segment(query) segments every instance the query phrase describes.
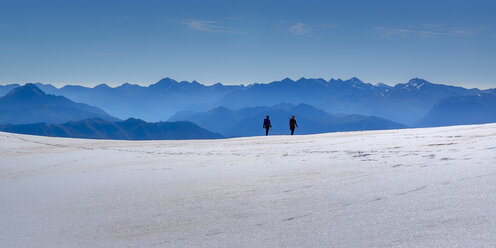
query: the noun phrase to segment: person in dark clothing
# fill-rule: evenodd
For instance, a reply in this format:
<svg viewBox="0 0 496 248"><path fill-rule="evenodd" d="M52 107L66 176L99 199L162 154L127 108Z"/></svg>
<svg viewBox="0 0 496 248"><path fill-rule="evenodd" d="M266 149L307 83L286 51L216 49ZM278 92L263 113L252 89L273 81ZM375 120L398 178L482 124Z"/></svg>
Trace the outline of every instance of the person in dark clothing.
<svg viewBox="0 0 496 248"><path fill-rule="evenodd" d="M293 115L289 122L291 132L291 136L292 134L293 136L295 129L296 128L298 127L297 123L295 119L295 116Z"/></svg>
<svg viewBox="0 0 496 248"><path fill-rule="evenodd" d="M269 115L268 114L264 120L263 127L264 128L266 129L266 137L268 134L269 130L272 126L271 127L271 123L269 119Z"/></svg>

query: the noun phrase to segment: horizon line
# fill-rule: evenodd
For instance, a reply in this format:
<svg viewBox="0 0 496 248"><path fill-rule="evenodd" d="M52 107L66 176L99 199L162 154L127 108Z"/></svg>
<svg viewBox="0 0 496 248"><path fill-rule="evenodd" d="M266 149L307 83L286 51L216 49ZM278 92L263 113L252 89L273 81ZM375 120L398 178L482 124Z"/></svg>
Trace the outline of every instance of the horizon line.
<svg viewBox="0 0 496 248"><path fill-rule="evenodd" d="M273 81L260 83L261 82L254 82L246 84L244 83L234 83L232 84L219 82L210 84L206 84L201 82L197 80L187 81L189 80L177 80L170 77L164 77L157 81L148 84L138 83L133 82L115 83L93 83L90 85L86 85L75 83L61 83L39 82L13 83L1 83L0 81L0 86L4 86L15 85L23 86L27 84L36 84L49 85L59 89L63 88L67 86L78 86L86 88L95 88L99 86L106 86L110 88L117 88L127 84L132 85L136 85L142 87L148 87L157 83L163 80L168 79L175 81L177 83L197 83L207 87L210 87L215 85L232 86L240 86L247 87L252 85L263 84L270 84L276 82L281 82L288 79L294 82L296 82L303 79L308 80L323 80L326 82L330 82L331 80L342 81L344 82L356 79L366 84L369 84L375 86L381 85L381 84L393 87L400 84L405 84L412 80L417 79L426 81L433 84L445 85L449 86L466 88L467 89L478 89L482 90L495 89L496 87L481 88L477 87L469 87L450 84L444 83L434 83L430 81L420 77L414 77L410 79L405 83L398 83L394 84L381 82L375 83L368 83L355 76L348 79L336 78L331 78L327 80L321 77L300 77L295 80L290 77L286 77L282 79Z"/></svg>

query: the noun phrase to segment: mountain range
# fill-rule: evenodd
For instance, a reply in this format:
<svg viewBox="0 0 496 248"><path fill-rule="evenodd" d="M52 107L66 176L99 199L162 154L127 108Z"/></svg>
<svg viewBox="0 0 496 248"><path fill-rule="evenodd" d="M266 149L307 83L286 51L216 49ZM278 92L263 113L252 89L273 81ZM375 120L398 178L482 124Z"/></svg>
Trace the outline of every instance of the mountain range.
<svg viewBox="0 0 496 248"><path fill-rule="evenodd" d="M0 98L0 123L32 123L36 122L61 123L95 117L112 121L119 119L138 118L154 122L165 120L191 120L204 127L228 136L254 135L259 133L258 122L269 112L287 110L280 115L287 119L296 105L311 106L321 111L320 116L327 118L350 117L355 114L354 123L347 123L348 128L338 128L338 124L327 119L321 122L328 126L317 128L320 121L315 114L308 119L308 124L299 133L310 133L337 130L357 130L354 125L365 121L364 129L372 128L369 121L363 118L379 118L382 127L384 118L398 125L403 124L410 127L433 126L468 123L484 123L493 121L495 105L492 96L496 95L496 89L478 90L433 83L415 77L406 83L393 86L382 84L373 85L354 78L348 80L334 79L327 80L302 78L295 81L288 78L270 83L232 86L220 84L206 86L197 82L176 81L167 77L147 87L130 84L113 87L102 84L92 88L74 85L57 88L49 84L28 84L20 88L15 84L0 86L0 94L8 94ZM253 127L236 128L234 124L241 118L239 114L256 115L258 120L253 117L254 130L248 130ZM223 119L219 117L218 112L232 117L228 122L232 127L225 127ZM298 116L302 122L307 117L299 111ZM292 104L277 110L273 106L282 107L281 103ZM288 131L274 128L274 133L284 133ZM216 116L213 120L205 120L209 115ZM29 94L25 92L27 88L31 89Z"/></svg>
<svg viewBox="0 0 496 248"><path fill-rule="evenodd" d="M223 138L222 135L217 134L204 129L193 123L185 121L179 122L166 122L150 123L137 119L132 118L122 121L113 122L95 118L69 122L62 124L54 124L38 123L13 125L9 124L0 126L0 131L15 133L56 137L84 138L97 139L130 140L167 140L190 139L212 139Z"/></svg>
<svg viewBox="0 0 496 248"><path fill-rule="evenodd" d="M49 94L61 95L78 102L86 103L104 109L114 116L122 119L126 119L132 117L139 118L148 121L161 121L166 120L178 111L185 110L205 111L217 106L216 104L220 98L232 91L242 88L244 86L230 86L219 84L208 86L203 85L195 81L191 82L182 81L178 82L169 78L165 78L156 83L146 87L127 83L114 88L102 84L92 88L70 85L58 89L48 84L38 84L36 85Z"/></svg>
<svg viewBox="0 0 496 248"><path fill-rule="evenodd" d="M171 121L190 121L210 130L221 134L227 137L252 136L263 135L265 131L262 129L264 116L269 115L271 120L272 126L271 134L289 134L289 120L292 115L296 115L296 119L299 126L295 134L310 134L341 131L392 129L405 128L404 125L381 118L372 116L354 115L343 115L337 116L331 115L322 110L318 109L306 104L295 105L284 103L268 107L264 106L260 107L250 107L237 110L233 110L223 107L219 107L206 112L197 112L189 111L179 112L168 120Z"/></svg>
<svg viewBox="0 0 496 248"><path fill-rule="evenodd" d="M422 79L415 78L404 84L398 84L393 87L385 85L374 85L363 82L356 77L345 81L332 79L328 81L320 79L302 79L295 81L287 78L281 81L266 84L256 84L228 94L220 100L220 105L234 108L250 106L271 105L286 102L295 104L306 103L331 113L347 113L377 116L412 126L428 112L433 105L442 99L452 96L461 96L477 94L485 91L477 89L470 89L431 83Z"/></svg>
<svg viewBox="0 0 496 248"><path fill-rule="evenodd" d="M76 103L62 96L58 96L46 94L33 84L28 84L12 89L4 96L0 98L0 124L16 124L42 122L51 123L60 123L91 118L99 118L110 121L117 121L118 119L111 116L99 108L80 103Z"/></svg>
<svg viewBox="0 0 496 248"><path fill-rule="evenodd" d="M70 85L58 88L48 84L35 84L49 94L64 96L74 101L89 104L103 109L113 116L123 119L134 117L150 121L166 120L179 111L191 111L202 112L222 106L232 109L261 106L270 106L282 103L298 104L303 103L308 104L332 114L343 113L350 114L373 115L411 126L415 126L430 110L437 103L441 100L450 97L457 97L487 93L496 94L496 89L478 90L432 83L415 77L408 82L390 86L383 84L372 85L364 82L357 78L352 78L348 80L334 79L327 80L302 78L295 81L288 78L266 84L257 84L232 86L220 84L206 86L195 81L191 82L182 81L178 82L169 78L165 78L147 87L127 83L113 88L103 84L92 88ZM13 87L11 84L3 87Z"/></svg>

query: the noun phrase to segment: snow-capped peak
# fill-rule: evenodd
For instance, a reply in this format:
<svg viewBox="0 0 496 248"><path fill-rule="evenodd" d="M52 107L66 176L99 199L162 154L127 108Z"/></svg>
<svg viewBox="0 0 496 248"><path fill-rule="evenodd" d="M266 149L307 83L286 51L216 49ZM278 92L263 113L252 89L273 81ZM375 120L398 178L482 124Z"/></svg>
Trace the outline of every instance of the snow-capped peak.
<svg viewBox="0 0 496 248"><path fill-rule="evenodd" d="M423 79L418 78L414 78L410 80L409 81L406 85L408 87L415 87L419 88L424 85L428 84L432 84L431 83Z"/></svg>

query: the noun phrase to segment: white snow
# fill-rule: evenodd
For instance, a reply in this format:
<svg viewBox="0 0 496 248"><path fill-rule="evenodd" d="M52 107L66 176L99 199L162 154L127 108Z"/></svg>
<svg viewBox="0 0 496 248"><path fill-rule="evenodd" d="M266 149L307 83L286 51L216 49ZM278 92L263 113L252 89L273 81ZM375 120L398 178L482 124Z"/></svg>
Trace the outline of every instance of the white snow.
<svg viewBox="0 0 496 248"><path fill-rule="evenodd" d="M496 243L496 124L434 128L338 133L301 136L268 136L219 140L179 141L112 141L54 138L0 133L0 247L490 247Z"/></svg>

